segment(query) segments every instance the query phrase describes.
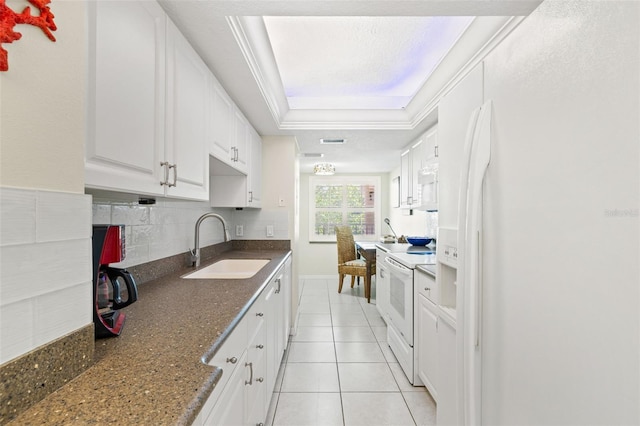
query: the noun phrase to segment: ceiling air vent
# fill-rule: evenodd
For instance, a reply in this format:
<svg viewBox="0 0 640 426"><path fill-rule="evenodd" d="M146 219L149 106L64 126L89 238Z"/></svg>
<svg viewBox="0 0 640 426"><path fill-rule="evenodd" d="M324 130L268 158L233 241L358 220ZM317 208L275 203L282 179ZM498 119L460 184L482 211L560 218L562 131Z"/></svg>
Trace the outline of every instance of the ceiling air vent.
<svg viewBox="0 0 640 426"><path fill-rule="evenodd" d="M347 141L344 139L330 139L322 138L324 139L320 139L320 143L323 144L343 144Z"/></svg>
<svg viewBox="0 0 640 426"><path fill-rule="evenodd" d="M305 153L302 155L306 158L320 158L324 156L324 154L320 153Z"/></svg>

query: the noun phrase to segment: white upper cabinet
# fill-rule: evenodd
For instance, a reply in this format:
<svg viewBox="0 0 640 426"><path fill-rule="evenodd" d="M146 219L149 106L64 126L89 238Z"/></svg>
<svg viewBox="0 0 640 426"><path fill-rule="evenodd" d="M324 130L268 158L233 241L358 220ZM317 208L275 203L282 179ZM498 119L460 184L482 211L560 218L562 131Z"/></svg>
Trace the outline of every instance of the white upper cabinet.
<svg viewBox="0 0 640 426"><path fill-rule="evenodd" d="M248 148L250 145L250 131L251 127L242 114L237 108L234 108L235 136L232 146L234 167L240 172L247 173L248 169Z"/></svg>
<svg viewBox="0 0 640 426"><path fill-rule="evenodd" d="M424 139L421 137L411 143L401 155L401 176L400 181L401 207L411 209L418 208L421 202L420 189L417 176L423 162Z"/></svg>
<svg viewBox="0 0 640 426"><path fill-rule="evenodd" d="M160 165L164 158L165 59L166 33L166 15L156 2L89 2L89 72L88 135L85 154L85 182L88 187L119 190L143 194L164 195L164 188L159 184L164 177L164 168Z"/></svg>
<svg viewBox="0 0 640 426"><path fill-rule="evenodd" d="M400 207L407 209L430 210L437 210L438 153L437 138L437 126L433 126L405 148L401 155L400 200Z"/></svg>
<svg viewBox="0 0 640 426"><path fill-rule="evenodd" d="M85 155L86 187L148 195L204 200L208 199L208 128L206 122L210 102L208 98L210 72L156 2L89 2L89 78L88 135Z"/></svg>
<svg viewBox="0 0 640 426"><path fill-rule="evenodd" d="M250 135L250 144L251 142L249 153L250 157L249 162L249 172L247 176L247 206L252 207L261 207L262 183L262 138L251 128Z"/></svg>
<svg viewBox="0 0 640 426"><path fill-rule="evenodd" d="M167 20L167 82L166 127L165 137L166 143L165 160L173 170L169 179L174 179L166 185L168 196L195 199L208 200L209 168L208 152L209 128L206 122L209 116L210 84L212 75L200 57L172 22Z"/></svg>
<svg viewBox="0 0 640 426"><path fill-rule="evenodd" d="M233 139L235 136L233 125L234 121L234 104L214 77L212 87L212 101L211 132L212 136L210 146L210 154L227 164L231 164L235 154L232 150Z"/></svg>

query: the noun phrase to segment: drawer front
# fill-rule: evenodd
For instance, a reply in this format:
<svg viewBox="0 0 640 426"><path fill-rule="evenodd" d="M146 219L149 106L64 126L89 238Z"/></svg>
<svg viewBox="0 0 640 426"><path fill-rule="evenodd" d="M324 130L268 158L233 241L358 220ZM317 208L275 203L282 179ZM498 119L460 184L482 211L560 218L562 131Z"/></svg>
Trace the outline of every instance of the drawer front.
<svg viewBox="0 0 640 426"><path fill-rule="evenodd" d="M436 304L438 303L438 290L435 278L428 274L419 270L416 270L415 277L415 287L418 293L426 298L432 302Z"/></svg>

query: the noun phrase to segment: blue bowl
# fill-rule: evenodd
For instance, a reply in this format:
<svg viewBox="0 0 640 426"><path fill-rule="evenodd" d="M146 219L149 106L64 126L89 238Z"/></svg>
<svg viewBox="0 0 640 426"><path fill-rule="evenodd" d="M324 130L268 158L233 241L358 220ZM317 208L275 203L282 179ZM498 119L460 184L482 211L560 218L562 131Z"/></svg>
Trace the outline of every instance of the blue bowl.
<svg viewBox="0 0 640 426"><path fill-rule="evenodd" d="M412 236L414 237L406 237L407 241L411 244L415 246L424 246L428 244L433 240L432 238L420 237Z"/></svg>

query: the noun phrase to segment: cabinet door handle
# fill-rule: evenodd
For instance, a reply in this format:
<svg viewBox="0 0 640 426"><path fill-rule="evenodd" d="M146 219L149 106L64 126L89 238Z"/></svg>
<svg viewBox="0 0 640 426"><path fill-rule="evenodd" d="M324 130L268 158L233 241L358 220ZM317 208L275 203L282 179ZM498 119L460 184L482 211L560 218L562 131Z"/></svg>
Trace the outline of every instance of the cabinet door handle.
<svg viewBox="0 0 640 426"><path fill-rule="evenodd" d="M255 346L257 347L255 348L259 349L263 349L264 347L264 345L260 344Z"/></svg>
<svg viewBox="0 0 640 426"><path fill-rule="evenodd" d="M173 165L168 162L160 162L161 165L164 169L164 181L160 182L161 186L175 187L177 184L177 166L178 165L174 164ZM173 169L174 173L173 174L173 182L169 184L169 177L170 169Z"/></svg>
<svg viewBox="0 0 640 426"><path fill-rule="evenodd" d="M249 191L249 202L253 202L253 191Z"/></svg>
<svg viewBox="0 0 640 426"><path fill-rule="evenodd" d="M277 279L276 280L276 281L278 285L278 286L275 292L276 294L280 293L281 289L281 279L279 278Z"/></svg>
<svg viewBox="0 0 640 426"><path fill-rule="evenodd" d="M239 161L239 150L236 146L235 151L235 156L234 161L237 162Z"/></svg>
<svg viewBox="0 0 640 426"><path fill-rule="evenodd" d="M163 166L164 172L164 180L160 182L160 185L163 186L168 185L169 173L169 168L168 170L169 163L167 162L161 162L160 164L162 168Z"/></svg>
<svg viewBox="0 0 640 426"><path fill-rule="evenodd" d="M167 185L170 187L175 187L177 184L177 164L172 164L174 165L168 165L168 169L173 169L173 183Z"/></svg>
<svg viewBox="0 0 640 426"><path fill-rule="evenodd" d="M258 378L257 377L256 381L262 383L264 380L264 378L262 377Z"/></svg>
<svg viewBox="0 0 640 426"><path fill-rule="evenodd" d="M230 357L232 358L228 358L227 357L226 362L234 364L237 363L238 359L235 357Z"/></svg>
<svg viewBox="0 0 640 426"><path fill-rule="evenodd" d="M262 317L264 316L264 313L260 312L255 314L257 315L255 316Z"/></svg>
<svg viewBox="0 0 640 426"><path fill-rule="evenodd" d="M253 373L252 362L248 363L245 363L245 368L247 365L250 369L250 377L249 381L245 381L245 385L252 385L253 381Z"/></svg>

